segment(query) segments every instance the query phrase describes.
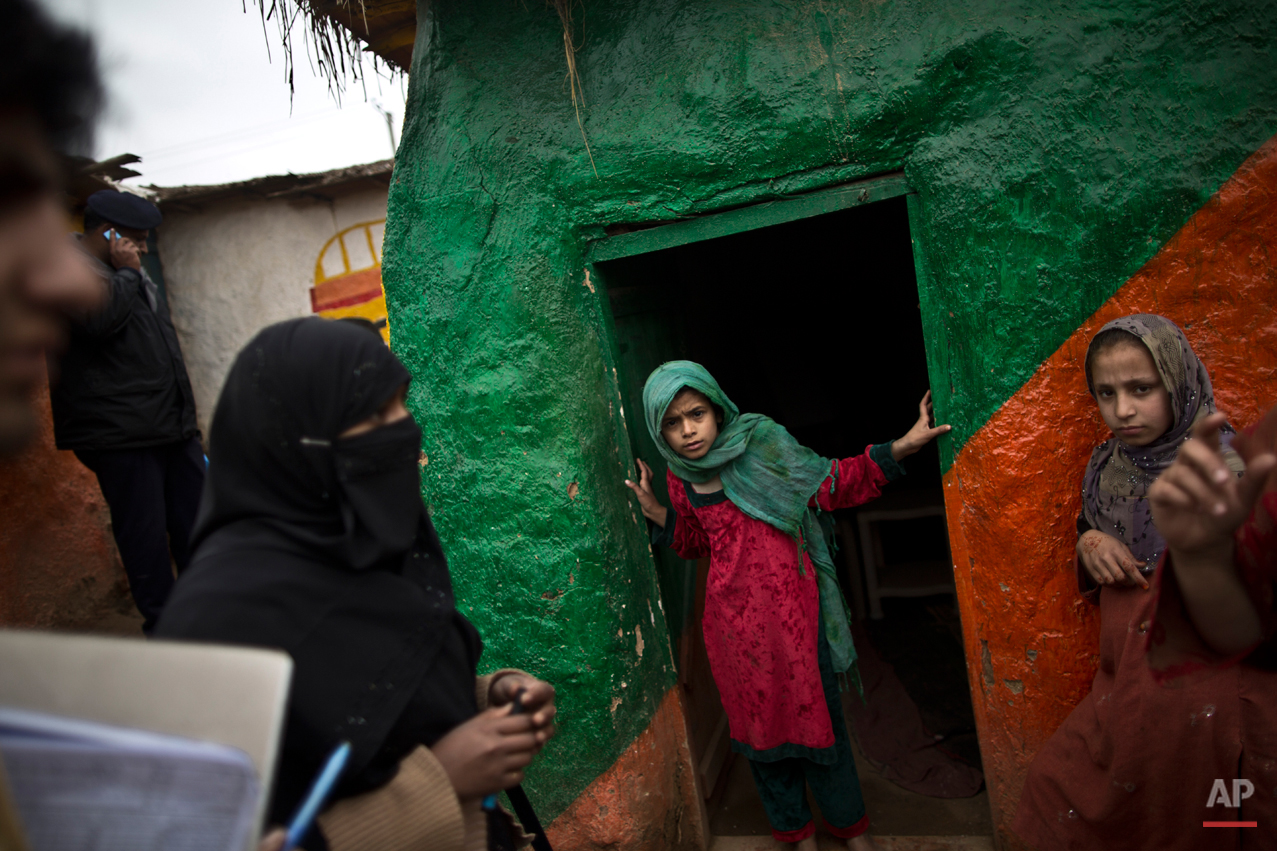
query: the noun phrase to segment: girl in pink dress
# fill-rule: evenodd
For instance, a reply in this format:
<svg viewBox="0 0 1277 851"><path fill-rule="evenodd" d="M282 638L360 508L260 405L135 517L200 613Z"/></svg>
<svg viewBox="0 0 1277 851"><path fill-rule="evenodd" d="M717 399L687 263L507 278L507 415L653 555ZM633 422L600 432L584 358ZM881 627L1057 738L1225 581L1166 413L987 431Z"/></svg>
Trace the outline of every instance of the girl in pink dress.
<svg viewBox="0 0 1277 851"><path fill-rule="evenodd" d="M929 392L920 405L920 419L901 440L870 447L860 456L833 462L800 445L784 428L762 414L741 414L703 367L689 361L673 361L655 369L644 387L644 414L651 436L667 463L672 510L660 504L651 489L651 469L639 459L640 483L625 482L637 495L644 514L655 525L653 538L688 559L710 557L703 624L706 653L728 717L732 748L747 757L776 839L815 851L814 827L804 788L810 784L831 832L857 850L877 848L867 832L868 823L839 699L836 674L850 672L855 659L845 606L833 567L831 537L818 512L860 505L876 497L886 482L904 473L898 462L950 428L933 427Z"/></svg>

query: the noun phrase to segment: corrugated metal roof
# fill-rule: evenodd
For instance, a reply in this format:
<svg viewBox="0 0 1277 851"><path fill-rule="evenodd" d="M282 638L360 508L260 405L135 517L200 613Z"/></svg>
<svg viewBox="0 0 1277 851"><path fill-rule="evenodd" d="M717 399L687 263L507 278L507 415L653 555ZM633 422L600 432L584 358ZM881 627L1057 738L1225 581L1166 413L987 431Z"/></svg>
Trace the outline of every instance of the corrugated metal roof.
<svg viewBox="0 0 1277 851"><path fill-rule="evenodd" d="M156 192L158 204L165 208L200 205L233 197L253 197L267 199L309 196L327 198L340 191L347 191L360 185L388 187L394 163L392 158L371 163L347 167L320 173L272 175L229 184L167 187L150 187Z"/></svg>

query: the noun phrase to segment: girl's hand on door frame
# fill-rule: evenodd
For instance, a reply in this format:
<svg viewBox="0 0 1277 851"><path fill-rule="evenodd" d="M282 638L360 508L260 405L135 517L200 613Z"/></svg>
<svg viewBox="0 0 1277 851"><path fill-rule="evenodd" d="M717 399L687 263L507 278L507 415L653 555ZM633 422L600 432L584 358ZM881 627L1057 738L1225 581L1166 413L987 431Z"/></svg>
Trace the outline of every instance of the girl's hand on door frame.
<svg viewBox="0 0 1277 851"><path fill-rule="evenodd" d="M919 418L907 433L900 439L893 441L891 451L893 458L897 461L915 453L938 436L948 433L951 429L951 425L934 426L934 413L930 390L928 390L919 404Z"/></svg>
<svg viewBox="0 0 1277 851"><path fill-rule="evenodd" d="M636 460L640 475L640 480L637 484L627 478L624 483L636 494L643 514L648 519L660 527L664 528L668 519L668 509L661 504L655 495L651 483L653 474L651 469L641 458Z"/></svg>

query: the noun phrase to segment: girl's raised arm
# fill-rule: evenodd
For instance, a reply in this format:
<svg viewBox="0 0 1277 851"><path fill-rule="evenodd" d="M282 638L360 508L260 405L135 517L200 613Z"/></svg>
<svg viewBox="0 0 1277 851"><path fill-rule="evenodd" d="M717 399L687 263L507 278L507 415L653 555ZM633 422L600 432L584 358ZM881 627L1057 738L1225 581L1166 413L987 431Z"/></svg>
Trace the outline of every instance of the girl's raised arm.
<svg viewBox="0 0 1277 851"><path fill-rule="evenodd" d="M898 462L905 457L912 455L936 437L951 430L949 425L935 426L930 391L927 391L919 405L919 418L903 437L889 443L877 444L867 448L865 454L835 461L829 478L823 483L810 504L827 511L861 505L878 497L884 484L906 474Z"/></svg>

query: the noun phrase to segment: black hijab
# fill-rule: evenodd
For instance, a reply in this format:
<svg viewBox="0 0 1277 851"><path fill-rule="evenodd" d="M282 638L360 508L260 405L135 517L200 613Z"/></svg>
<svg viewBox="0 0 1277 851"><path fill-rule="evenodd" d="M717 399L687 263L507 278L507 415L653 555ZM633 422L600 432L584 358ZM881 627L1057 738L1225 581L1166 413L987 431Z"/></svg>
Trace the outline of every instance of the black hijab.
<svg viewBox="0 0 1277 851"><path fill-rule="evenodd" d="M476 712L474 674L482 644L472 626L455 610L450 579L441 546L422 504L419 489L420 431L410 417L351 438L337 438L342 431L374 414L411 376L379 338L354 324L313 318L283 322L261 331L238 356L226 380L212 424L209 471L194 535L195 554L164 610L156 636L277 647L290 653L296 665L270 818L280 824L289 818L330 750L343 739L352 743L352 755L335 798L346 797L380 786L393 777L399 761L418 744L429 745Z"/></svg>

